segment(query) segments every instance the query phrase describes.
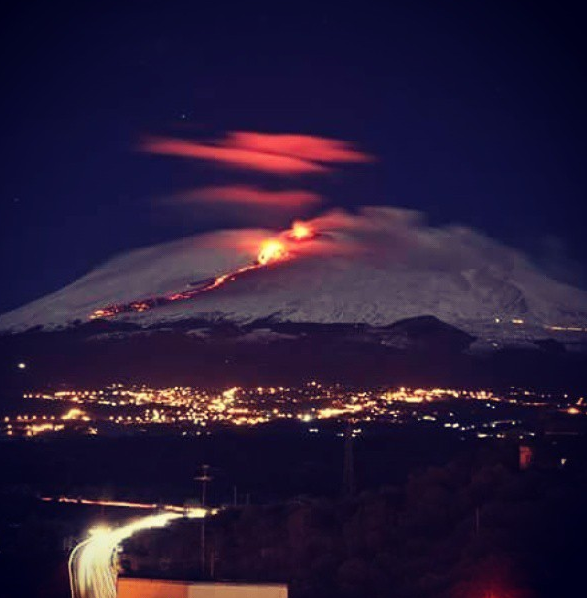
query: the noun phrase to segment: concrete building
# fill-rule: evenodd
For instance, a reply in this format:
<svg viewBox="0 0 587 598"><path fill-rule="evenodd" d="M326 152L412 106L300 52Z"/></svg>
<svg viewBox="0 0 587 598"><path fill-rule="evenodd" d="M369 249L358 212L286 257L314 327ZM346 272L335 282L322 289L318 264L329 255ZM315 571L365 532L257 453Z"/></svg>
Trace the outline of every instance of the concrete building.
<svg viewBox="0 0 587 598"><path fill-rule="evenodd" d="M287 584L252 584L221 582L193 582L119 577L117 585L117 598L288 598Z"/></svg>

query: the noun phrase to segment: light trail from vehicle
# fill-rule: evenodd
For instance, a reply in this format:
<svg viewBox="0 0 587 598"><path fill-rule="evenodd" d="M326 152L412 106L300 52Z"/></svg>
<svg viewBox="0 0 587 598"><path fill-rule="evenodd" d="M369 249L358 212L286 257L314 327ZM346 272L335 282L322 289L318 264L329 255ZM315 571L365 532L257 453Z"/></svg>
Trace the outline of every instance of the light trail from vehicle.
<svg viewBox="0 0 587 598"><path fill-rule="evenodd" d="M177 505L163 505L155 503L138 503L126 501L99 500L79 498L74 498L61 496L56 498L50 497L41 497L41 500L45 502L53 502L107 507L120 508L125 508L149 510L160 509L171 512L181 513L185 513L185 508Z"/></svg>
<svg viewBox="0 0 587 598"><path fill-rule="evenodd" d="M72 551L69 558L68 565L71 592L72 598L116 598L117 567L115 561L116 550L121 543L139 531L164 527L172 521L182 517L181 513L167 511L162 513L147 516L117 528L98 527L90 531L90 537L78 544ZM200 508L187 510L186 516L192 518L202 518L206 516L207 510Z"/></svg>

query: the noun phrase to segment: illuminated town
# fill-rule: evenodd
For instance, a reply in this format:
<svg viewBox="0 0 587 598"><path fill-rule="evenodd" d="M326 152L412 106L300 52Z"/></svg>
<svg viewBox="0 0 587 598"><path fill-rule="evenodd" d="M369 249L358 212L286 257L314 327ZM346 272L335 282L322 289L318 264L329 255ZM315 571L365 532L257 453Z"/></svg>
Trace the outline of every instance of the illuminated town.
<svg viewBox="0 0 587 598"><path fill-rule="evenodd" d="M128 386L116 384L99 389L65 390L24 394L24 410L3 417L1 431L4 436L29 437L69 433L89 435L106 434L137 434L156 431L189 436L207 434L234 426L249 427L281 421L300 424L310 433L317 434L324 430L329 422L352 426L353 434L359 436L368 425L399 425L418 424L445 428L467 437L496 438L534 436L554 421L583 420L587 410L584 398L563 394L536 393L522 389L511 389L506 394L487 390L401 388L389 389L352 389L339 385L326 385L313 381L299 387L235 387L224 390L201 389L190 387L151 388L147 386Z"/></svg>

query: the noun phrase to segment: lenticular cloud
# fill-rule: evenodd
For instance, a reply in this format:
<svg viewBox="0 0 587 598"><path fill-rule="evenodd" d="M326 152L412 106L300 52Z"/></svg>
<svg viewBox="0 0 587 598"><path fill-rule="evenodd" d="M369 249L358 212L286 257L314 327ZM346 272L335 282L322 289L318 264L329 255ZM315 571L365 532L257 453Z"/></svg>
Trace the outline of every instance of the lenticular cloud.
<svg viewBox="0 0 587 598"><path fill-rule="evenodd" d="M362 163L372 161L372 157L356 149L348 142L307 135L294 135L245 132L230 132L224 138L208 141L197 141L167 137L151 137L144 139L139 146L140 150L149 153L215 162L229 167L278 175L318 174L330 172L332 163Z"/></svg>
<svg viewBox="0 0 587 598"><path fill-rule="evenodd" d="M281 190L270 190L244 185L228 185L226 186L218 186L204 187L180 193L175 198L177 203L188 204L194 202L204 202L226 204L256 206L268 208L283 209L302 208L308 206L319 205L324 199L315 192L301 189Z"/></svg>

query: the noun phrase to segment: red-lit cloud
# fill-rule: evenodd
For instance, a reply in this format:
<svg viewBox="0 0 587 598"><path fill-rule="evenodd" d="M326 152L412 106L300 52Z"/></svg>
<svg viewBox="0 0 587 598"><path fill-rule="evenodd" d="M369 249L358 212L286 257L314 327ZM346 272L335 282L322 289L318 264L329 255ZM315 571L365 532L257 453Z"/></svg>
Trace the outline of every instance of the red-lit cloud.
<svg viewBox="0 0 587 598"><path fill-rule="evenodd" d="M334 163L358 163L372 161L371 157L354 149L348 142L303 135L288 135L245 132L231 132L223 139L210 142L201 142L163 137L154 137L145 139L138 149L146 152L222 163L235 168L284 175L330 172L331 168L327 165Z"/></svg>
<svg viewBox="0 0 587 598"><path fill-rule="evenodd" d="M276 174L298 174L327 172L329 168L316 163L289 156L265 153L234 147L226 147L222 145L215 145L170 138L152 138L144 141L140 146L141 150L151 153L198 159L223 163L233 167Z"/></svg>
<svg viewBox="0 0 587 598"><path fill-rule="evenodd" d="M299 189L295 190L271 191L244 185L235 185L231 186L216 186L200 188L183 193L177 198L180 203L190 203L194 201L198 201L228 204L236 204L249 206L282 209L300 208L319 204L323 201L321 196L313 192Z"/></svg>
<svg viewBox="0 0 587 598"><path fill-rule="evenodd" d="M272 134L249 132L233 132L228 134L225 144L226 146L246 149L257 152L291 156L305 160L328 163L336 162L359 163L373 161L372 157L354 149L350 143L342 141L306 135Z"/></svg>

